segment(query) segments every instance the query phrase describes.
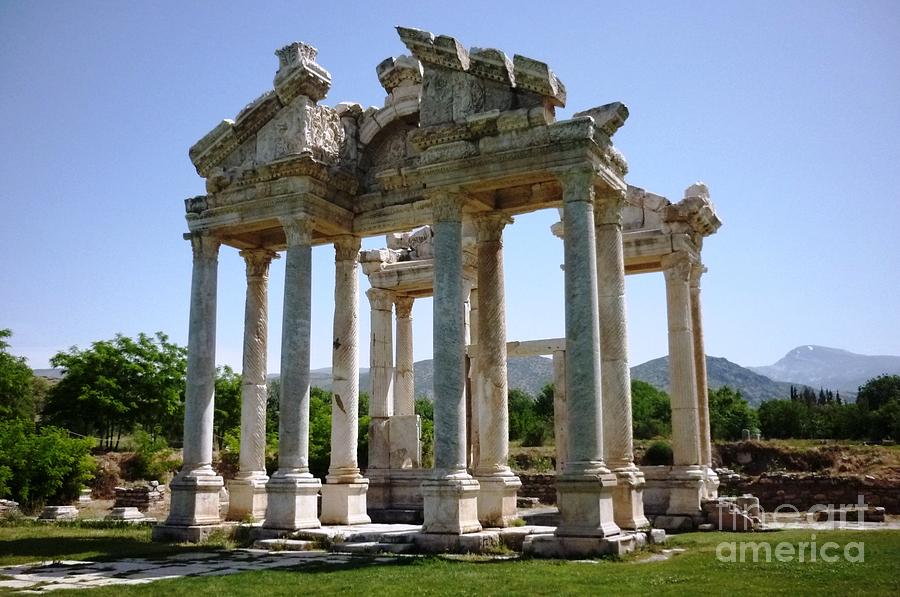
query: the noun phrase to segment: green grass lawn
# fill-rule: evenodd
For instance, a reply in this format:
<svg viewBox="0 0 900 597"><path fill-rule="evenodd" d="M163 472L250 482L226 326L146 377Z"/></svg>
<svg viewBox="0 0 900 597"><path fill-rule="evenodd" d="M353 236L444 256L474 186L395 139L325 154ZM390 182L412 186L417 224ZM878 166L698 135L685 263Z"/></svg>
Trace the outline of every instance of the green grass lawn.
<svg viewBox="0 0 900 597"><path fill-rule="evenodd" d="M393 563L377 563L370 557L356 557L347 565L325 564L307 565L299 569L279 569L222 576L159 581L143 586L98 588L85 592L94 596L130 594L147 595L333 595L347 593L379 595L528 595L615 594L691 595L695 594L766 595L900 595L900 531L832 531L815 533L818 546L831 540L843 547L849 542L864 542L864 563L843 562L719 562L715 550L720 542L752 541L774 543L811 541L810 531L784 531L758 534L695 533L671 537L670 546L688 550L665 561L641 563L647 552L618 561L605 560L586 562L533 560L510 561L464 561L441 558L402 558ZM143 556L159 557L189 549L183 546L168 546L149 543L149 529L89 529L30 526L0 528L0 563L7 564L36 559L110 558Z"/></svg>

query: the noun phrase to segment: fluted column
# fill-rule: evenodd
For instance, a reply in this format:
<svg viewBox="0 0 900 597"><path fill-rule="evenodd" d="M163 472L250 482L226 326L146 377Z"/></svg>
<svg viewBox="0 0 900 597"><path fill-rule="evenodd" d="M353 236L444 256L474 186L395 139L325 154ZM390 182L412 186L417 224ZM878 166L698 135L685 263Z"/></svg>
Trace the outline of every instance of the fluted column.
<svg viewBox="0 0 900 597"><path fill-rule="evenodd" d="M621 212L624 198L622 192L607 190L597 197L596 224L599 323L601 354L601 378L603 417L604 459L616 476L617 485L613 493L615 520L620 528L635 529L650 526L644 514L642 490L645 483L643 474L634 463L630 373L627 352L625 293L625 277Z"/></svg>
<svg viewBox="0 0 900 597"><path fill-rule="evenodd" d="M393 321L392 312L394 300L394 294L387 290L376 288L370 288L366 293L371 306L370 372L372 388L370 399L370 415L374 418L388 418L394 413L393 383L394 376L393 355Z"/></svg>
<svg viewBox="0 0 900 597"><path fill-rule="evenodd" d="M423 483L422 488L424 499L424 531L428 533L446 533L457 534L481 530L477 514L478 483L466 472L465 383L465 326L462 256L462 215L463 199L459 194L444 192L433 192L431 196L434 224L434 332L434 382L435 466L432 479Z"/></svg>
<svg viewBox="0 0 900 597"><path fill-rule="evenodd" d="M557 174L563 190L564 253L565 257L566 383L569 434L568 458L558 482L560 501L561 523L555 532L559 536L582 536L601 537L619 533L619 528L613 520L612 488L617 482L603 461L603 428L601 404L597 272L594 211L594 171L587 167L568 169Z"/></svg>
<svg viewBox="0 0 900 597"><path fill-rule="evenodd" d="M478 338L476 384L479 389L478 400L479 458L474 474L480 485L478 504L479 519L483 526L505 527L517 518L516 491L522 484L508 466L509 450L509 429L505 298L504 289L502 233L505 226L513 220L503 214L492 214L475 219L477 232L478 324Z"/></svg>
<svg viewBox="0 0 900 597"><path fill-rule="evenodd" d="M393 390L394 402L394 414L390 418L389 428L390 442L390 469L421 469L421 446L420 442L421 426L419 416L415 414L415 402L413 344L411 315L414 299L408 296L396 296L394 300L396 319L396 353Z"/></svg>
<svg viewBox="0 0 900 597"><path fill-rule="evenodd" d="M229 520L261 520L265 517L266 501L265 485L268 480L265 464L267 385L266 380L267 358L268 302L268 277L270 264L278 255L268 249L249 249L240 252L245 262L247 283L245 306L242 382L239 472L229 484Z"/></svg>
<svg viewBox="0 0 900 597"><path fill-rule="evenodd" d="M666 282L669 352L670 392L672 411L672 442L674 465L669 483L671 487L668 514L692 514L699 511L703 476L700 466L701 458L693 332L689 284L692 262L691 256L684 252L675 252L665 257L662 262Z"/></svg>
<svg viewBox="0 0 900 597"><path fill-rule="evenodd" d="M369 483L360 473L357 456L359 392L359 329L358 322L359 294L358 273L360 238L344 235L335 241L335 279L333 333L331 458L326 483L322 488L322 510L321 521L326 524L360 524L370 522L366 509L366 491Z"/></svg>
<svg viewBox="0 0 900 597"><path fill-rule="evenodd" d="M187 527L220 523L218 491L223 485L222 477L217 475L212 467L215 361L217 276L219 240L207 233L193 233L190 237L193 255L185 400L183 466L170 485L172 494L170 511L164 527ZM154 531L155 538L167 538L170 534L163 528ZM193 538L186 535L178 538Z"/></svg>
<svg viewBox="0 0 900 597"><path fill-rule="evenodd" d="M718 477L712 468L711 433L709 414L709 400L706 359L703 334L702 313L700 298L700 279L706 268L698 262L692 266L690 284L691 308L691 315L693 338L698 410L698 422L700 430L700 463L705 473L705 493L707 498L712 499L717 497Z"/></svg>
<svg viewBox="0 0 900 597"><path fill-rule="evenodd" d="M267 484L268 502L264 526L268 528L293 529L318 527L317 508L317 496L321 483L310 474L308 465L311 297L311 257L312 223L307 217L282 219L287 244L285 272L281 359L281 387L279 411L279 448L278 469Z"/></svg>

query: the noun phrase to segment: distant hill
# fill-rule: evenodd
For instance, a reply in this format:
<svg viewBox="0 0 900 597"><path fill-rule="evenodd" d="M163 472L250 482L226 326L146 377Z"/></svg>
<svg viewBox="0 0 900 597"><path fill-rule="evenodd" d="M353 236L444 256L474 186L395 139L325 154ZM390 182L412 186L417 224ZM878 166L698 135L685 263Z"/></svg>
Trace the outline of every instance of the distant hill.
<svg viewBox="0 0 900 597"><path fill-rule="evenodd" d="M707 357L707 373L709 388L716 389L725 385L739 391L748 402L755 407L765 400L789 397L791 382L777 382L765 376L720 357ZM669 391L669 379L668 356L646 362L631 369L632 378L641 380L667 392Z"/></svg>
<svg viewBox="0 0 900 597"><path fill-rule="evenodd" d="M58 368L47 368L45 369L33 369L34 376L38 377L42 377L51 380L57 380L62 379L63 375L63 370Z"/></svg>
<svg viewBox="0 0 900 597"><path fill-rule="evenodd" d="M881 355L877 356L856 354L845 350L813 345L805 345L793 349L773 365L749 368L774 380L789 380L808 385L815 389L822 387L838 390L842 392L856 392L860 386L873 377L884 374L900 374L900 356Z"/></svg>

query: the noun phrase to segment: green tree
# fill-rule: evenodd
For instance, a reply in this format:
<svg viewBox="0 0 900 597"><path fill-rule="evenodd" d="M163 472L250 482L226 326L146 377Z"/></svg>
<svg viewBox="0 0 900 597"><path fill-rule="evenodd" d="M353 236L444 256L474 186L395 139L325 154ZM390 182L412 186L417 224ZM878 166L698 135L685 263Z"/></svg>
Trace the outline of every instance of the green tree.
<svg viewBox="0 0 900 597"><path fill-rule="evenodd" d="M709 414L712 439L717 440L735 440L741 438L743 429L752 429L759 425L757 414L743 398L740 392L734 390L726 385L717 389L709 391Z"/></svg>
<svg viewBox="0 0 900 597"><path fill-rule="evenodd" d="M139 424L154 436L163 432L170 440L181 436L186 362L186 349L170 342L165 334L157 332L153 337L141 333L135 340L118 334L114 339L94 342L89 349L72 348L66 352L58 352L51 360L51 365L64 368L64 378L49 391L44 414L49 421L85 435L97 435L107 448L117 447L122 433L131 431Z"/></svg>
<svg viewBox="0 0 900 597"><path fill-rule="evenodd" d="M0 419L19 419L34 421L36 410L35 406L36 380L24 357L18 357L8 353L9 343L5 340L13 336L10 329L0 329Z"/></svg>
<svg viewBox="0 0 900 597"><path fill-rule="evenodd" d="M415 401L415 414L420 416L422 428L421 433L422 463L422 468L429 468L433 466L434 460L434 406L432 401L425 397L418 397Z"/></svg>
<svg viewBox="0 0 900 597"><path fill-rule="evenodd" d="M805 437L804 431L810 416L809 408L803 399L796 400L769 400L762 403L758 410L758 416L761 432L764 437L775 438L798 438Z"/></svg>
<svg viewBox="0 0 900 597"><path fill-rule="evenodd" d="M869 411L877 411L883 406L892 401L900 401L900 375L882 375L869 380L862 386L858 388L857 403L861 407Z"/></svg>
<svg viewBox="0 0 900 597"><path fill-rule="evenodd" d="M650 384L640 380L631 380L633 431L635 438L642 439L650 439L656 437L668 436L671 429L671 405L668 395Z"/></svg>
<svg viewBox="0 0 900 597"><path fill-rule="evenodd" d="M544 385L534 402L534 410L536 415L542 420L552 425L554 418L554 385L551 383Z"/></svg>
<svg viewBox="0 0 900 597"><path fill-rule="evenodd" d="M215 384L214 434L219 450L223 449L226 434L231 433L239 437L241 417L241 396L242 378L241 374L235 373L229 365L217 368Z"/></svg>

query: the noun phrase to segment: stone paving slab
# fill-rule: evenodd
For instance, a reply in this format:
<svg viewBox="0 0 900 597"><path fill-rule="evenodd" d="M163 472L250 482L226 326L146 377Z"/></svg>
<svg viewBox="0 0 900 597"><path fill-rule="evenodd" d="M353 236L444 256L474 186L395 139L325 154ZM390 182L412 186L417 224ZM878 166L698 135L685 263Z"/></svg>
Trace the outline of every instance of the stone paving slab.
<svg viewBox="0 0 900 597"><path fill-rule="evenodd" d="M247 549L216 553L199 552L178 554L161 560L133 558L106 562L75 561L39 562L30 564L0 567L0 582L0 591L9 590L25 593L38 593L66 589L83 589L103 586L144 584L158 580L198 576L219 576L254 570L303 566L315 563L344 564L350 562L353 556L322 552L279 552ZM381 557L374 561L389 563L397 559Z"/></svg>

